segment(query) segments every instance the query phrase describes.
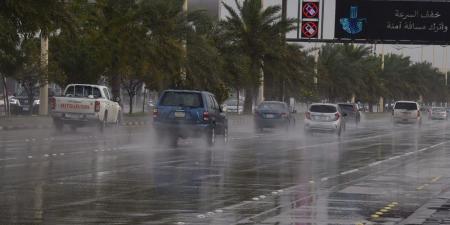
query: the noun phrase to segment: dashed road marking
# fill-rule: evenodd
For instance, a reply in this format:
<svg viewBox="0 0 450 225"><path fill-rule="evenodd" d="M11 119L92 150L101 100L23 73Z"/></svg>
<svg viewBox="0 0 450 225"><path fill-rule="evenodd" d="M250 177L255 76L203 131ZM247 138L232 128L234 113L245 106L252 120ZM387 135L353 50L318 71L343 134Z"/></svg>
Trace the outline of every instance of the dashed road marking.
<svg viewBox="0 0 450 225"><path fill-rule="evenodd" d="M340 175L345 175L357 172L360 170L358 169L352 169L354 170L350 170L343 172L341 172Z"/></svg>
<svg viewBox="0 0 450 225"><path fill-rule="evenodd" d="M438 177L434 177L431 181L433 183L439 180L442 176L436 176Z"/></svg>

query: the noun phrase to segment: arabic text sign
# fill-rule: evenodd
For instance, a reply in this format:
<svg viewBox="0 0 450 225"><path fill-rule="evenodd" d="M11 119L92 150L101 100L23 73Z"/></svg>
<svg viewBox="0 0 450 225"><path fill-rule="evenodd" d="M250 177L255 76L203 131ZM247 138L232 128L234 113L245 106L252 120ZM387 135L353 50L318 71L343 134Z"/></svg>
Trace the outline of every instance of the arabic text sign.
<svg viewBox="0 0 450 225"><path fill-rule="evenodd" d="M364 1L346 0L338 0L336 6L335 37L340 38L362 39L375 40L401 40L422 41L441 42L450 41L450 2L428 2L406 1L380 1L368 0Z"/></svg>

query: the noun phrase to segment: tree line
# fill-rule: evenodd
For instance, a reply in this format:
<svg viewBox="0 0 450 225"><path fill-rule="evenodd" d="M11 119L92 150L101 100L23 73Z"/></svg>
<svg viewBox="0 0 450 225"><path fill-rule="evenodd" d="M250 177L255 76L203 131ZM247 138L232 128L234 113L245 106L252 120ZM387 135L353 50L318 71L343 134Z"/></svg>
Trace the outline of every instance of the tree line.
<svg viewBox="0 0 450 225"><path fill-rule="evenodd" d="M209 17L205 11L184 11L182 0L158 0L146 1L124 0L74 0L70 1L54 0L5 0L0 2L0 76L16 79L26 88L48 81L64 86L70 83L97 83L104 80L111 86L114 98L119 97L121 88L129 95L131 107L134 97L142 85L151 90L160 91L170 88L179 89L199 89L213 92L222 103L232 90L245 90L245 111L250 112L255 102L260 84L264 84L265 100L284 100L291 96L303 101L317 101L325 99L332 101L347 101L354 96L365 102L375 103L380 96L390 99L423 97L427 101L446 101L448 89L443 84L441 74L428 63L412 63L409 58L397 55L387 55L384 60L384 69L381 68L381 57L372 55L369 48L354 45L328 44L318 49L304 49L301 45L286 43L285 35L295 29L295 20L281 17L281 6L263 7L261 0L235 1L236 7L223 3L227 16L220 20ZM48 65L41 62L41 42L44 37L49 39ZM312 51L319 51L317 63Z"/></svg>

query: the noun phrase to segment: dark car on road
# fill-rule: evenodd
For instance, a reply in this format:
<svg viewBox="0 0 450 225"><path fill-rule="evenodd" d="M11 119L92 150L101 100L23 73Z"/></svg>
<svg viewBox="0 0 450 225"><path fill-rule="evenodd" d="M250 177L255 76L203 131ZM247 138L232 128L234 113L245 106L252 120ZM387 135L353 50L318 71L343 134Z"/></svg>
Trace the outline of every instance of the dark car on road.
<svg viewBox="0 0 450 225"><path fill-rule="evenodd" d="M39 100L39 96L35 95L31 100L25 93L23 93L10 99L10 103L11 111L14 114L37 114L39 109L39 105L40 101Z"/></svg>
<svg viewBox="0 0 450 225"><path fill-rule="evenodd" d="M288 130L291 125L294 125L295 121L294 117L291 114L288 106L285 102L273 101L265 101L260 103L255 110L254 119L255 127L256 131L263 131L264 128L284 128Z"/></svg>
<svg viewBox="0 0 450 225"><path fill-rule="evenodd" d="M222 135L224 142L228 142L228 121L225 114L219 105L214 95L208 92L202 91L180 90L165 90L162 94L153 112L154 126L155 131L158 141L167 140L171 145L176 146L179 138L204 138L209 146L215 145L217 135Z"/></svg>
<svg viewBox="0 0 450 225"><path fill-rule="evenodd" d="M346 113L346 121L349 122L354 122L357 124L360 122L361 118L360 111L358 105L355 103L338 103L338 105L343 113Z"/></svg>

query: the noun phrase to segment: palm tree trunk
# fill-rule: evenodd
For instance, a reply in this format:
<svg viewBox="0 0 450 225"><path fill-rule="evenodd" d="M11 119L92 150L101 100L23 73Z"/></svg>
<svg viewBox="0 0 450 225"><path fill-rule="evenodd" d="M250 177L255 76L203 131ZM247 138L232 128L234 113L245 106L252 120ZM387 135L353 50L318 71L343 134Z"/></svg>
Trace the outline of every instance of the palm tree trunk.
<svg viewBox="0 0 450 225"><path fill-rule="evenodd" d="M4 76L3 75L2 80L4 88L4 100L5 114L6 116L10 116L10 106L9 101L8 90L7 86L6 77Z"/></svg>
<svg viewBox="0 0 450 225"><path fill-rule="evenodd" d="M251 114L252 112L253 99L254 95L252 90L250 88L246 88L245 90L245 94L244 109L244 113L247 114Z"/></svg>

